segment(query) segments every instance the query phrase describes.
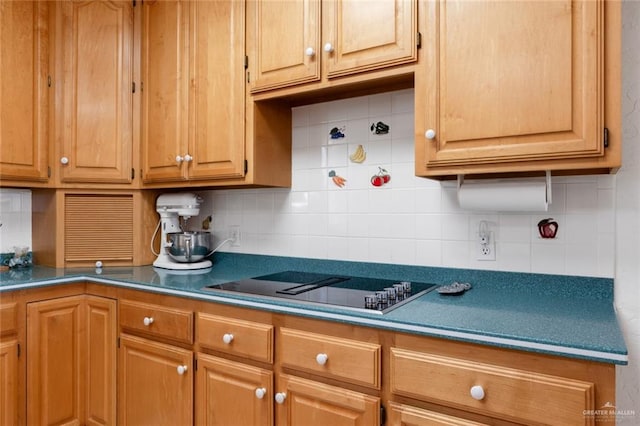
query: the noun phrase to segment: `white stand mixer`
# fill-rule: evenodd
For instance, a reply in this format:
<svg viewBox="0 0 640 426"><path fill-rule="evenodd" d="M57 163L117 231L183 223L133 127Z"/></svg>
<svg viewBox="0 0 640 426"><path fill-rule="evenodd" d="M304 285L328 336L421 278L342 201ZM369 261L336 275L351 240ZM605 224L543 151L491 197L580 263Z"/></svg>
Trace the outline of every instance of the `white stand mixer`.
<svg viewBox="0 0 640 426"><path fill-rule="evenodd" d="M204 260L192 262L179 262L172 259L168 253L168 249L173 246L167 239L168 234L182 232L181 219L186 220L199 214L199 207L202 202L202 198L192 193L176 193L174 194L163 194L158 197L156 201L156 210L160 216L159 226L161 230L160 252L157 258L153 263L153 267L176 270L192 270L208 268L212 266L211 260ZM152 239L151 244L153 252L153 240L157 232L157 228Z"/></svg>

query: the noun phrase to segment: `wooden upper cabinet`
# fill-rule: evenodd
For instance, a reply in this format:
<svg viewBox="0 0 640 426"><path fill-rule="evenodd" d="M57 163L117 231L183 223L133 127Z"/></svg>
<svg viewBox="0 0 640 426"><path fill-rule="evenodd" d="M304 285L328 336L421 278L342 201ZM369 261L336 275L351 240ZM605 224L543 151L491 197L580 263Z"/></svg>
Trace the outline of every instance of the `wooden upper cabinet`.
<svg viewBox="0 0 640 426"><path fill-rule="evenodd" d="M245 75L244 41L245 37L245 6L243 1L229 0L225 1L193 1L190 5L191 44L190 49L190 82L191 80L189 154L193 157L187 166L190 180L201 179L242 177L244 173L245 147L244 121Z"/></svg>
<svg viewBox="0 0 640 426"><path fill-rule="evenodd" d="M142 125L143 179L145 183L234 178L243 177L245 156L244 113L245 76L244 65L244 1L191 2L173 1L145 1L143 5L142 32Z"/></svg>
<svg viewBox="0 0 640 426"><path fill-rule="evenodd" d="M513 2L457 1L427 2L425 13L423 41L424 59L416 74L416 171L418 175L440 175L476 172L538 170L567 168L567 161L583 158L596 158L605 156L604 134L605 130L605 1L575 0L540 2L517 1ZM564 160L560 162L540 164L544 160ZM614 64L609 77L616 80ZM620 96L614 92L606 96Z"/></svg>
<svg viewBox="0 0 640 426"><path fill-rule="evenodd" d="M247 13L248 31L247 48L249 60L251 91L258 92L312 82L326 81L333 78L382 69L398 65L417 61L417 0L366 1L354 0L306 0L297 2L253 1L248 3Z"/></svg>
<svg viewBox="0 0 640 426"><path fill-rule="evenodd" d="M143 178L145 182L183 180L187 178L187 171L180 160L188 151L188 95L189 91L188 68L188 29L189 10L188 3L180 1L144 1L142 7L141 53L142 89L141 95L142 103L141 138L143 169Z"/></svg>
<svg viewBox="0 0 640 426"><path fill-rule="evenodd" d="M330 78L417 61L417 2L410 0L353 0L349 1L325 0L323 4L322 48L326 58L326 74Z"/></svg>
<svg viewBox="0 0 640 426"><path fill-rule="evenodd" d="M60 135L60 180L66 182L127 183L132 182L133 118L132 106L133 94L133 6L131 1L114 1L108 0L78 1L60 1L59 25L61 34L62 88L62 115Z"/></svg>
<svg viewBox="0 0 640 426"><path fill-rule="evenodd" d="M16 1L0 0L0 179L24 181L48 181L48 147L49 139L48 120L49 94L48 84L49 64L49 31L48 20L50 7L49 2L35 1Z"/></svg>
<svg viewBox="0 0 640 426"><path fill-rule="evenodd" d="M321 4L319 0L303 0L294 2L270 1L249 1L247 7L247 53L249 58L251 90L255 92L320 80L320 62L321 52L319 48L321 39L321 27L320 22Z"/></svg>

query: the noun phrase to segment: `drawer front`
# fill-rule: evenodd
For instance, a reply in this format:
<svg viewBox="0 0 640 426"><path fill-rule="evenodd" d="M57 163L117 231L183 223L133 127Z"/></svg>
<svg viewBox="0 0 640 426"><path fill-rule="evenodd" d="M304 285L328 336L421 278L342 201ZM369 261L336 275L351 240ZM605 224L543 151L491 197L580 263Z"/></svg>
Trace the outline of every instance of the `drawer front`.
<svg viewBox="0 0 640 426"><path fill-rule="evenodd" d="M197 340L200 346L255 360L271 363L273 362L273 326L266 324L201 313L197 313Z"/></svg>
<svg viewBox="0 0 640 426"><path fill-rule="evenodd" d="M393 393L473 411L514 421L537 424L542 422L547 425L590 424L594 419L584 415L584 410L594 410L594 384L586 382L453 358L433 355L396 348L391 348L390 365L390 376L391 389Z"/></svg>
<svg viewBox="0 0 640 426"><path fill-rule="evenodd" d="M148 334L190 344L193 344L193 312L191 311L125 300L119 303L119 321L122 328L131 331L138 331Z"/></svg>
<svg viewBox="0 0 640 426"><path fill-rule="evenodd" d="M17 307L17 303L14 302L0 305L0 335L4 335L15 334L17 331L18 318Z"/></svg>
<svg viewBox="0 0 640 426"><path fill-rule="evenodd" d="M347 382L370 387L380 390L380 372L381 346L377 344L300 331L292 329L281 328L277 338L277 350L283 366L319 374L323 376L335 378Z"/></svg>

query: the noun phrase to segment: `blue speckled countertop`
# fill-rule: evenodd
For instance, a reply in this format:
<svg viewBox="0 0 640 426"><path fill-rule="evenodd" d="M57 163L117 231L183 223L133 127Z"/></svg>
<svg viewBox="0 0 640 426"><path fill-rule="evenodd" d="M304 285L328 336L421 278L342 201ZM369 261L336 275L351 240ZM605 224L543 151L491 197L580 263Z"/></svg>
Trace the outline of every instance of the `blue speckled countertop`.
<svg viewBox="0 0 640 426"><path fill-rule="evenodd" d="M86 269L59 269L37 266L0 272L0 293L21 288L36 287L83 280L273 311L425 335L623 365L628 363L627 351L617 320L613 304L613 283L612 279L411 266L221 253L214 256L214 267L199 273L180 273L149 267ZM324 306L312 306L291 300L274 300L256 296L210 292L200 289L205 286L277 272L293 270L442 284L460 281L473 283L473 289L459 296L445 296L432 291L384 315Z"/></svg>

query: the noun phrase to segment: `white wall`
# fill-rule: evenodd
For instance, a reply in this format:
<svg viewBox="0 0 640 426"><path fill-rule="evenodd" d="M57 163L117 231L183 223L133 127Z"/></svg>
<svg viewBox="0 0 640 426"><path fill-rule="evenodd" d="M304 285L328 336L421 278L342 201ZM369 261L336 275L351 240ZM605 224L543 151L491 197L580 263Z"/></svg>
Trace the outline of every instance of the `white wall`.
<svg viewBox="0 0 640 426"><path fill-rule="evenodd" d="M554 178L553 203L548 212L536 213L473 212L461 210L458 205L456 184L414 177L413 89L298 107L293 110L293 183L291 189L216 190L209 193L207 211L214 211L214 231L217 236L225 237L230 226L241 226L242 241L240 247L225 247L227 251L262 254L390 263L609 277L614 276L615 218L615 177L607 175ZM495 233L497 260L479 262L476 258L478 222L487 219ZM553 240L540 239L537 229L538 220L553 217L559 224L558 237ZM379 188L371 186L370 179L378 170L380 166L391 172L391 182ZM360 143L366 148L367 160L362 164L350 163L349 156ZM379 121L390 125L389 135L376 135L370 131L371 124ZM348 180L344 188L336 187L328 176L331 169ZM344 128L345 138L333 140L329 136L333 127Z"/></svg>
<svg viewBox="0 0 640 426"><path fill-rule="evenodd" d="M615 303L629 353L630 362L628 366L617 369L617 409L635 410L635 418L620 420L620 424L640 424L640 228L640 55L637 50L640 45L640 2L630 0L623 2L623 86L622 101L623 123L623 164L616 177L616 251L615 274Z"/></svg>

